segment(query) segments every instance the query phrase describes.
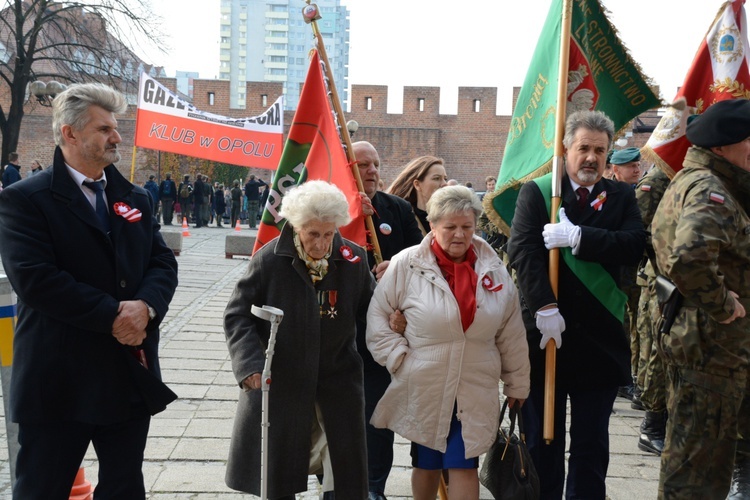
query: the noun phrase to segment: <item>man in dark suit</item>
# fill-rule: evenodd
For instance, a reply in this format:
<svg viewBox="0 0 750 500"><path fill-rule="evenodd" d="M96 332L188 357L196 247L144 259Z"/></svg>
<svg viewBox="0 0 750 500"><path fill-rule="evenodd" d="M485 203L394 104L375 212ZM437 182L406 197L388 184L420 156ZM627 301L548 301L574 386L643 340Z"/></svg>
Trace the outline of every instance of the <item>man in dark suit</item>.
<svg viewBox="0 0 750 500"><path fill-rule="evenodd" d="M410 204L404 199L378 190L380 178L380 159L376 149L368 142L360 141L352 145L365 192L360 194L363 200L363 209L366 215L371 215L383 262L376 265L372 250L368 251L368 262L378 280L385 271L392 256L404 249L417 244L423 239ZM384 493L386 483L393 461L393 449L394 435L391 430L374 428L369 422L375 407L390 383L390 375L386 368L378 364L367 349L365 340L366 326L363 322L357 325L357 346L364 363L365 408L368 467L369 499L374 500L385 498Z"/></svg>
<svg viewBox="0 0 750 500"><path fill-rule="evenodd" d="M19 424L19 449L13 498L26 500L67 499L77 471L90 443L94 444L99 464L99 480L94 497L102 499L145 499L141 467L151 415L164 409L177 396L161 382L158 354L159 326L177 287L177 262L161 237L150 194L124 179L113 164L121 158L117 148L121 140L114 114L126 112L127 102L123 94L101 84L73 85L55 98L53 105L53 134L57 145L52 168L0 192L0 256L18 299L18 322L15 330L13 374L10 395L10 418Z"/></svg>
<svg viewBox="0 0 750 500"><path fill-rule="evenodd" d="M630 382L630 351L622 327L626 296L619 290L620 266L637 263L643 254L646 236L633 190L627 185L601 178L615 130L612 121L600 112L583 111L571 114L567 121L563 143L565 147L565 174L562 180L562 207L557 224L550 224L549 202L552 179L550 174L522 186L518 197L508 250L511 265L515 268L521 293L531 361L531 393L522 409L525 421L527 442L541 481L541 498L561 498L565 486L566 498L604 499L609 453L609 420L618 387ZM550 445L544 444L542 431L545 359L544 346L553 338L558 349L555 394L555 436ZM560 248L559 288L557 298L550 287L547 249ZM567 485L565 485L566 406L570 397L571 419Z"/></svg>

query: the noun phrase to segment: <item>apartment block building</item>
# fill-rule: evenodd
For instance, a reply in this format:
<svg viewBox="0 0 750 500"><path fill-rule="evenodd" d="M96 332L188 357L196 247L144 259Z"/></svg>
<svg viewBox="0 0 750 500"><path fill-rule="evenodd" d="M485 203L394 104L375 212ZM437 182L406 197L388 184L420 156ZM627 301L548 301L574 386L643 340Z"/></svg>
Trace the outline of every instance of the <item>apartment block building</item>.
<svg viewBox="0 0 750 500"><path fill-rule="evenodd" d="M304 22L301 11L304 3L297 0L221 0L220 58L219 79L230 81L230 106L234 109L245 109L247 101L246 82L278 82L282 84L286 110L296 109L300 91L300 83L304 82L308 65L308 53L314 46L314 38L311 27ZM338 0L317 0L322 17L317 24L324 41L336 87L342 101L348 102L349 10Z"/></svg>

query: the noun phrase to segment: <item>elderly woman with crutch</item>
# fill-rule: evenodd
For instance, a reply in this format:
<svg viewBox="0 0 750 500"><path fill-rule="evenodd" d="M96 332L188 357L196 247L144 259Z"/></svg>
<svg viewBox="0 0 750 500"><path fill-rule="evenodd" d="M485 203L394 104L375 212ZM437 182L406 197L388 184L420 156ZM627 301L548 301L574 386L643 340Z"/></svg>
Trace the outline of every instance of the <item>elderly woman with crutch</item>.
<svg viewBox="0 0 750 500"><path fill-rule="evenodd" d="M350 221L346 197L338 188L322 181L310 181L286 192L280 214L287 221L279 236L261 248L251 259L247 273L239 280L225 311L224 324L234 374L241 389L231 441L226 477L227 486L259 496L262 464L268 467L268 499L293 499L295 493L307 490L308 474L324 474L323 489L342 499L367 499L367 483L362 362L355 345L355 325L357 318L364 319L375 283L369 270L365 250L341 237L337 229ZM251 312L252 305L277 307L285 314L277 329L268 406L268 456L261 457L261 378L271 325Z"/></svg>
<svg viewBox="0 0 750 500"><path fill-rule="evenodd" d="M518 293L509 274L493 249L474 233L482 207L476 195L464 186L447 186L434 192L426 205L431 230L419 245L406 249L393 257L373 296L367 318L367 345L375 360L385 366L392 374L391 383L375 409L370 422L376 427L387 427L412 442L412 490L414 500L435 500L442 469L448 469L450 498L479 499L478 457L489 449L497 434L499 415L499 381L504 383L503 391L512 407L517 400L521 405L530 392L530 370L526 334L522 319ZM389 316L396 310L401 310L407 322L404 333L393 332Z"/></svg>

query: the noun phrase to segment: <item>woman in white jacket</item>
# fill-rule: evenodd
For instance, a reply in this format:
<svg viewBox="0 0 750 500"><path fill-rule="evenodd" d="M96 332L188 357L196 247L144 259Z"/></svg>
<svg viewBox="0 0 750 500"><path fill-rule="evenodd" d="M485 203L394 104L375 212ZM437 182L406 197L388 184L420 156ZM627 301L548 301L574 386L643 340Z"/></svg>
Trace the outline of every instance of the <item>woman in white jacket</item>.
<svg viewBox="0 0 750 500"><path fill-rule="evenodd" d="M435 498L442 469L448 469L451 498L479 498L478 457L487 451L496 437L499 414L499 380L503 381L505 395L512 405L516 399L522 404L529 391L529 362L526 335L521 316L518 294L510 276L492 248L473 233L482 208L476 194L461 185L437 190L428 202L429 222L432 230L419 245L406 249L395 256L376 289L368 310L367 344L375 360L388 367L393 379L370 420L375 427L387 428L412 441L412 487L415 500ZM389 315L397 309L403 312L408 326L402 335L389 328Z"/></svg>

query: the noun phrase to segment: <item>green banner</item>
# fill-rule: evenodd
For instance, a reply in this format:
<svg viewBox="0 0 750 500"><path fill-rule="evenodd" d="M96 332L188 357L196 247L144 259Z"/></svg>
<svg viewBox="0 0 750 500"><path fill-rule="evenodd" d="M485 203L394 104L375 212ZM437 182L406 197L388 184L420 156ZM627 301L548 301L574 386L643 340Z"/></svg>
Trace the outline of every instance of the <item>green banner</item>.
<svg viewBox="0 0 750 500"><path fill-rule="evenodd" d="M557 109L557 97L560 39L561 35L563 0L553 0L522 88L515 106L498 176L497 190L484 197L484 206L490 220L508 236L518 193L522 184L551 170L551 161L554 151L555 116ZM568 114L585 109L602 111L613 120L616 130L620 130L637 115L660 105L660 101L619 39L598 0L573 0L566 109Z"/></svg>

